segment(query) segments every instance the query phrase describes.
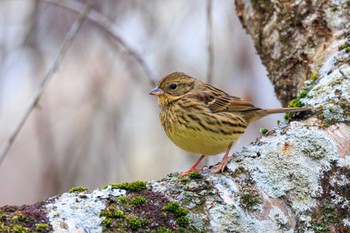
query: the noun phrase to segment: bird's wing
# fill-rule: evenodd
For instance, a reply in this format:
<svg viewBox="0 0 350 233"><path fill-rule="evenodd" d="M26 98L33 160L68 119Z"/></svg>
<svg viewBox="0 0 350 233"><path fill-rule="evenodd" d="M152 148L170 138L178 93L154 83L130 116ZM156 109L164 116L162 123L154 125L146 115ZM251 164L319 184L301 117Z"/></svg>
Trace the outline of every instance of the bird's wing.
<svg viewBox="0 0 350 233"><path fill-rule="evenodd" d="M248 101L239 98L234 96L231 96L226 93L221 91L219 92L217 91L208 90L201 92L199 96L201 100L207 100L205 101L209 108L212 112L242 112L260 109L260 108L255 107L253 104Z"/></svg>

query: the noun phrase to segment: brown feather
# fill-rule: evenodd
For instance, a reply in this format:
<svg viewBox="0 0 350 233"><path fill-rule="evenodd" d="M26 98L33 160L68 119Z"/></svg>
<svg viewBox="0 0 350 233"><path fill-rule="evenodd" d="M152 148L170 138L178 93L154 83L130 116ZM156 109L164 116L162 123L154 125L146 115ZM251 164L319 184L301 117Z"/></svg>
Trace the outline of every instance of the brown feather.
<svg viewBox="0 0 350 233"><path fill-rule="evenodd" d="M203 95L211 96L212 101L210 102L208 107L213 113L218 112L242 112L261 109L256 107L251 103L250 102L234 96L232 96L223 91L216 88L208 84L206 84L206 88L207 90L201 92L200 94Z"/></svg>

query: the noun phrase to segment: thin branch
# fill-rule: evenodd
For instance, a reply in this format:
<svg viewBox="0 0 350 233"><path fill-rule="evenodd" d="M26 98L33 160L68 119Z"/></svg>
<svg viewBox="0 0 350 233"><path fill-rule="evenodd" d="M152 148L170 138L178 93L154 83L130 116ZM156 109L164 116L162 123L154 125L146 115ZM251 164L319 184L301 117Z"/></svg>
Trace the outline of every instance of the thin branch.
<svg viewBox="0 0 350 233"><path fill-rule="evenodd" d="M91 0L85 5L83 10L66 35L59 53L40 85L29 104L27 108L8 138L3 144L0 150L0 165L6 156L13 143L24 124L39 101L42 94L48 83L51 79L57 70L60 64L70 47L74 39L82 25L95 0Z"/></svg>
<svg viewBox="0 0 350 233"><path fill-rule="evenodd" d="M113 22L112 22L106 17L95 10L91 10L87 17L98 25L123 47L128 54L135 59L135 60L142 68L148 77L150 82L151 86L155 86L157 77L149 66L138 52L134 49L122 38L122 34ZM53 0L43 0L55 5L69 9L77 12L81 12L81 6L82 4L76 1L68 0L63 0L59 1Z"/></svg>
<svg viewBox="0 0 350 233"><path fill-rule="evenodd" d="M207 72L207 81L208 83L212 83L213 75L214 57L213 46L212 25L212 0L207 0L206 17L207 15L207 44L208 60L207 67L208 65Z"/></svg>

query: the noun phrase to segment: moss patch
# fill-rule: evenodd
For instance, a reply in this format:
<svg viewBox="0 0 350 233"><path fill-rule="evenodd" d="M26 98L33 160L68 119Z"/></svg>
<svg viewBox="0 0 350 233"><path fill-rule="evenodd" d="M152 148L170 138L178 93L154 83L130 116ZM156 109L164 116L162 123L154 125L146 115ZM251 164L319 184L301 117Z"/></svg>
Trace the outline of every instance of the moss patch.
<svg viewBox="0 0 350 233"><path fill-rule="evenodd" d="M199 179L203 178L203 175L201 173L197 172L191 172L189 175L190 178L193 179Z"/></svg>
<svg viewBox="0 0 350 233"><path fill-rule="evenodd" d="M170 202L165 206L164 206L162 210L167 211L174 213L176 217L180 217L185 216L189 213L189 211L183 208L178 204L180 203L174 202Z"/></svg>
<svg viewBox="0 0 350 233"><path fill-rule="evenodd" d="M18 232L22 233L29 232L47 232L52 231L52 227L49 224L48 218L46 216L45 210L42 206L46 203L37 203L32 205L14 206L5 206L0 208L0 222L1 220L0 228L0 232Z"/></svg>
<svg viewBox="0 0 350 233"><path fill-rule="evenodd" d="M253 211L257 205L261 203L261 199L259 195L256 190L252 189L253 190L245 190L242 196L241 195L240 203L243 208L249 211Z"/></svg>
<svg viewBox="0 0 350 233"><path fill-rule="evenodd" d="M189 179L188 177L182 177L181 180L181 182L185 184L186 183L190 180Z"/></svg>
<svg viewBox="0 0 350 233"><path fill-rule="evenodd" d="M39 223L41 224L37 224L36 229L37 232L48 232L49 228L49 225L47 224Z"/></svg>
<svg viewBox="0 0 350 233"><path fill-rule="evenodd" d="M133 198L132 198L130 202L132 205L136 206L140 206L146 203L146 198L145 198L141 196L137 196Z"/></svg>
<svg viewBox="0 0 350 233"><path fill-rule="evenodd" d="M148 223L148 221L144 219L135 218L131 218L128 220L128 224L130 228L134 230L143 227L141 228L147 227Z"/></svg>
<svg viewBox="0 0 350 233"><path fill-rule="evenodd" d="M345 50L345 52L349 53L350 51L350 41L346 41L343 45L339 46L339 51L344 50Z"/></svg>
<svg viewBox="0 0 350 233"><path fill-rule="evenodd" d="M124 205L128 204L128 199L122 196L119 196L118 199L122 205Z"/></svg>
<svg viewBox="0 0 350 233"><path fill-rule="evenodd" d="M295 108L303 107L304 105L301 101L301 99L306 97L309 91L308 90L304 90L300 92L298 97L290 102L288 106L288 107ZM293 119L299 119L306 116L307 114L307 112L290 112L285 114L284 119L288 122L292 120Z"/></svg>
<svg viewBox="0 0 350 233"><path fill-rule="evenodd" d="M162 194L157 192L153 192L147 189L144 189L137 192L128 190L125 197L117 197L110 199L108 207L100 212L100 216L105 218L101 224L106 232L121 232L125 231L140 232L193 232L194 228L190 226L190 220L186 215L190 212L183 208L176 202L171 202ZM122 187L128 187L124 182Z"/></svg>
<svg viewBox="0 0 350 233"><path fill-rule="evenodd" d="M143 181L136 181L134 182L129 183L127 182L114 184L110 184L102 187L102 189L105 189L109 187L107 186L111 186L113 190L114 189L123 189L129 191L133 191L137 192L143 190L147 188L146 183Z"/></svg>
<svg viewBox="0 0 350 233"><path fill-rule="evenodd" d="M309 79L310 80L312 81L312 85L320 76L320 74L316 71L312 73Z"/></svg>
<svg viewBox="0 0 350 233"><path fill-rule="evenodd" d="M70 189L69 189L68 193L79 192L83 192L89 190L87 188L82 186L77 186L79 187L74 187Z"/></svg>
<svg viewBox="0 0 350 233"><path fill-rule="evenodd" d="M268 129L267 128L263 128L260 130L263 135L265 135L268 131Z"/></svg>
<svg viewBox="0 0 350 233"><path fill-rule="evenodd" d="M113 218L120 219L124 219L125 217L125 215L122 211L118 210L115 204L110 205L108 208L107 208L101 211L99 215L101 217Z"/></svg>

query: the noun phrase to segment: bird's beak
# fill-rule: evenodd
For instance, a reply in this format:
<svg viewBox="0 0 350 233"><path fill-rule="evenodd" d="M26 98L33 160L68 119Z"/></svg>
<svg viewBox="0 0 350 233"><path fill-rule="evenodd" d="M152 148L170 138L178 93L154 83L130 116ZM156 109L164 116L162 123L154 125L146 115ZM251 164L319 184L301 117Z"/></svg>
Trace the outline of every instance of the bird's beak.
<svg viewBox="0 0 350 233"><path fill-rule="evenodd" d="M164 92L165 91L161 90L158 86L156 87L149 92L150 96L151 95L159 96L164 94Z"/></svg>

